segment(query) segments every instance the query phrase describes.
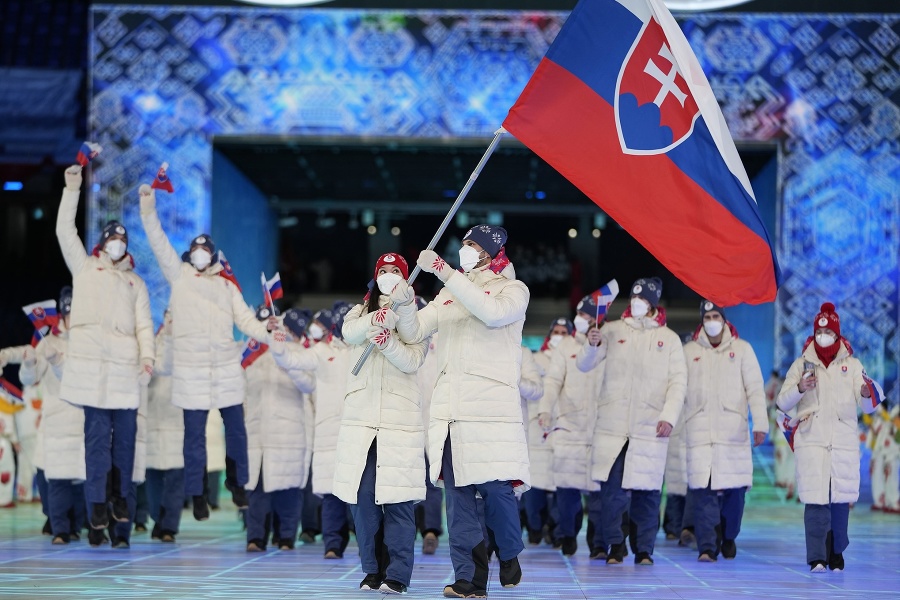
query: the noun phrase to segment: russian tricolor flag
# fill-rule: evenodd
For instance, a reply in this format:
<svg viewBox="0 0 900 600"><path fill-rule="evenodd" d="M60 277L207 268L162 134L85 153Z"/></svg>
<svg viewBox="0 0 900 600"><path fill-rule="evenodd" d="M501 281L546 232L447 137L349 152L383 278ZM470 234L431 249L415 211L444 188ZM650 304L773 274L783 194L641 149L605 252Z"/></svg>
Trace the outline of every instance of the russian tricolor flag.
<svg viewBox="0 0 900 600"><path fill-rule="evenodd" d="M76 162L84 167L102 152L102 146L96 143L84 141L82 144L76 156Z"/></svg>
<svg viewBox="0 0 900 600"><path fill-rule="evenodd" d="M504 128L548 162L602 208L687 285L702 296L724 306L745 302L755 304L774 300L781 276L769 236L764 226L748 179L709 83L678 25L661 0L580 0L503 124Z"/></svg>
<svg viewBox="0 0 900 600"><path fill-rule="evenodd" d="M261 280L264 296L264 300L267 305L272 306L273 302L272 301L283 298L283 289L281 284L280 273L277 272L271 279L267 280L264 273L261 274Z"/></svg>
<svg viewBox="0 0 900 600"><path fill-rule="evenodd" d="M243 351L241 364L244 369L246 369L256 361L261 356L267 351L269 345L261 343L254 339L250 339L244 351Z"/></svg>
<svg viewBox="0 0 900 600"><path fill-rule="evenodd" d="M591 294L597 306L597 314L595 320L598 324L604 319L610 306L619 293L618 281L614 279L609 282Z"/></svg>
<svg viewBox="0 0 900 600"><path fill-rule="evenodd" d="M32 346L36 346L38 342L51 332L53 328L57 326L59 321L59 316L57 312L56 301L51 299L35 303L22 307L23 312L26 314L34 326L36 331L31 342Z"/></svg>

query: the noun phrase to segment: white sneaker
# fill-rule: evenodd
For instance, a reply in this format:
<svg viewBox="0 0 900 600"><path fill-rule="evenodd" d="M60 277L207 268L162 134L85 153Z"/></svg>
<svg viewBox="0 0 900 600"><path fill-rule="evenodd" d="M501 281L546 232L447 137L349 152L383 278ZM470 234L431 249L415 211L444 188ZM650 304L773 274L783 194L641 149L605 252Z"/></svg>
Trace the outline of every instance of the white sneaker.
<svg viewBox="0 0 900 600"><path fill-rule="evenodd" d="M817 560L816 562L812 564L810 568L810 572L815 573L823 573L827 571L825 563Z"/></svg>

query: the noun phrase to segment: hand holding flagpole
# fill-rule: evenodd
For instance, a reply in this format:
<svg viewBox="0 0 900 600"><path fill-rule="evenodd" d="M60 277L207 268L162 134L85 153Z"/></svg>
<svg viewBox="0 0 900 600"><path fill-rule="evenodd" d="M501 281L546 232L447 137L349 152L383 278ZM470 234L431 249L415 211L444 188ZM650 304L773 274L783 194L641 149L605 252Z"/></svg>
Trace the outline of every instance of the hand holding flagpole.
<svg viewBox="0 0 900 600"><path fill-rule="evenodd" d="M444 233L481 172L484 166L496 148L502 135L507 132L502 126L494 132L494 137L474 170L441 224L426 249L432 251ZM374 344L370 342L351 371L353 375L357 375L374 348ZM422 270L417 264L407 280L407 285L411 285ZM395 312L399 304L395 302L391 307Z"/></svg>

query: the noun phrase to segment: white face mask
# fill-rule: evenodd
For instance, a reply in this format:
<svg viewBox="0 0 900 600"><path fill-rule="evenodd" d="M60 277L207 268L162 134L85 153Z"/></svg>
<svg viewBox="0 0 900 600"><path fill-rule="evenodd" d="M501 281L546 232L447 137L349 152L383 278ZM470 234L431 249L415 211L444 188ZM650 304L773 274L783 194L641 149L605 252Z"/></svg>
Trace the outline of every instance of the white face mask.
<svg viewBox="0 0 900 600"><path fill-rule="evenodd" d="M119 261L125 254L127 245L121 239L114 239L107 242L104 247L104 250L113 261Z"/></svg>
<svg viewBox="0 0 900 600"><path fill-rule="evenodd" d="M561 342L564 336L557 334L555 335L551 335L549 339L548 344L550 348L556 348Z"/></svg>
<svg viewBox="0 0 900 600"><path fill-rule="evenodd" d="M630 302L631 313L633 317L637 318L641 318L647 315L649 311L649 304L644 300L640 298L632 298Z"/></svg>
<svg viewBox="0 0 900 600"><path fill-rule="evenodd" d="M469 272L480 262L480 252L471 246L463 245L459 251L460 266L464 272Z"/></svg>
<svg viewBox="0 0 900 600"><path fill-rule="evenodd" d="M722 333L724 325L724 321L704 321L703 325L704 329L709 337L716 337Z"/></svg>
<svg viewBox="0 0 900 600"><path fill-rule="evenodd" d="M381 293L385 295L390 295L396 285L404 279L400 275L393 273L383 273L376 278L376 282Z"/></svg>
<svg viewBox="0 0 900 600"><path fill-rule="evenodd" d="M815 340L817 344L821 347L828 347L834 344L837 338L833 335L828 333L820 333L815 335Z"/></svg>
<svg viewBox="0 0 900 600"><path fill-rule="evenodd" d="M201 248L197 248L191 252L190 257L191 264L198 270L202 271L211 264L211 256L209 252Z"/></svg>
<svg viewBox="0 0 900 600"><path fill-rule="evenodd" d="M312 339L317 341L322 339L324 337L325 331L321 326L316 323L312 323L309 327L309 334Z"/></svg>
<svg viewBox="0 0 900 600"><path fill-rule="evenodd" d="M577 316L573 319L573 323L577 332L581 334L585 334L590 326L590 322L585 318L580 315L575 315Z"/></svg>

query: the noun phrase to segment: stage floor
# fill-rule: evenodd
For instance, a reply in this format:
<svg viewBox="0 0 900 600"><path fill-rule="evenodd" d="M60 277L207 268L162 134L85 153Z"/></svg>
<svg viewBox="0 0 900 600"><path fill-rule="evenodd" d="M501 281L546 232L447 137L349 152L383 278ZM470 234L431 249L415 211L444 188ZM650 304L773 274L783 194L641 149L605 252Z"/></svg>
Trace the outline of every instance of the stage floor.
<svg viewBox="0 0 900 600"><path fill-rule="evenodd" d="M505 589L498 584L496 558L491 564L490 597L506 600L528 599L629 598L673 599L776 598L780 600L807 598L849 599L900 598L900 516L872 512L867 504L858 504L850 513L850 547L845 554L846 570L842 573L810 574L805 561L802 505L783 499L783 492L760 481L750 492L736 560L697 563L695 550L680 547L659 535L652 567L634 566L628 557L624 565L610 566L589 559L582 531L577 555L568 559L549 546L527 547L520 557L525 578L517 588ZM148 533L133 536L131 550L114 550L107 545L93 550L83 541L64 546L51 546L50 537L39 534L44 519L37 504L28 504L0 511L0 597L5 599L62 598L316 598L327 599L376 597L377 593L357 590L362 577L353 541L343 560L323 560L323 544L300 545L292 552L245 553L245 538L235 510L219 510L206 522L197 524L186 510L177 544L166 545L150 540ZM434 556L417 555L409 598L440 598L443 586L454 579L445 536ZM765 469L760 469L758 480L765 480Z"/></svg>

